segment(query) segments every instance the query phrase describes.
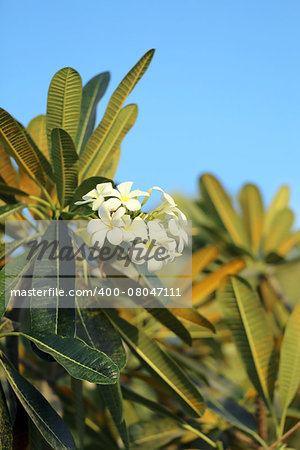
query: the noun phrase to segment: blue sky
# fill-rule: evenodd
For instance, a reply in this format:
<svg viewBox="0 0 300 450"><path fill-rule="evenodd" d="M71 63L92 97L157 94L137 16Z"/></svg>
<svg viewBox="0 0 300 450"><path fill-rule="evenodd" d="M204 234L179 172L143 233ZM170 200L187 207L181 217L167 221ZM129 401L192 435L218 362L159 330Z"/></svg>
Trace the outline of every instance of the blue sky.
<svg viewBox="0 0 300 450"><path fill-rule="evenodd" d="M110 95L124 75L149 48L156 48L156 54L148 71L128 99L128 103L137 102L140 114L135 125L123 142L121 160L117 175L118 181L133 180L142 190L157 184L169 191L180 190L192 196L196 194L198 176L204 172L212 172L220 178L231 193L236 193L241 184L249 181L258 183L268 201L279 184L288 183L292 187L292 205L300 213L300 185L299 178L300 144L300 0L242 0L185 0L153 0L149 2L141 0L84 0L28 0L4 3L0 4L1 35L0 104L24 124L39 113L45 113L47 91L52 75L62 67L72 66L81 74L84 83L99 72L111 70L112 80L99 112L100 118Z"/></svg>

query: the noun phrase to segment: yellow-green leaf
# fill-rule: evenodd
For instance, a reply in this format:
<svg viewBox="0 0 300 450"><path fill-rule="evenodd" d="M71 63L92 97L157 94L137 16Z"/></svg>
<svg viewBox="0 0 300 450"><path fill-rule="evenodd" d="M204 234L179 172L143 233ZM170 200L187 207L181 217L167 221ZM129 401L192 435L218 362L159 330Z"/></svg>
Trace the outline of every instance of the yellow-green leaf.
<svg viewBox="0 0 300 450"><path fill-rule="evenodd" d="M50 158L47 140L47 127L46 125L47 119L45 115L38 115L30 121L27 127L27 130L33 140L45 157L46 157L48 161Z"/></svg>
<svg viewBox="0 0 300 450"><path fill-rule="evenodd" d="M70 67L66 67L57 72L52 79L49 87L47 105L47 133L49 150L51 147L51 132L53 128L61 128L67 132L75 142L80 116L82 89L82 83L81 78L77 71Z"/></svg>
<svg viewBox="0 0 300 450"><path fill-rule="evenodd" d="M90 175L88 175L94 157L98 152L115 121L118 117L121 109L127 97L144 74L148 67L154 54L154 50L150 50L145 54L123 79L111 97L102 120L90 138L82 152L80 160L81 174L83 179L95 174L95 171Z"/></svg>
<svg viewBox="0 0 300 450"><path fill-rule="evenodd" d="M87 144L87 148L90 142L94 140L93 146L95 150L91 156L88 164L84 164L84 151L79 160L79 165L81 165L81 179L86 179L98 173L104 176L102 172L102 165L105 164L106 168L109 162L109 158L113 156L115 151L119 148L123 139L135 122L138 110L136 105L128 105L120 111L101 144L102 145L97 145L96 141L97 139L96 133L97 129L93 134Z"/></svg>
<svg viewBox="0 0 300 450"><path fill-rule="evenodd" d="M271 204L267 210L265 215L264 226L264 234L268 234L270 226L278 212L287 207L288 205L290 194L289 186L283 185L277 192L273 198Z"/></svg>
<svg viewBox="0 0 300 450"><path fill-rule="evenodd" d="M279 376L279 396L283 411L283 416L285 416L288 408L296 393L300 383L300 302L294 309L288 321L284 335L280 353Z"/></svg>
<svg viewBox="0 0 300 450"><path fill-rule="evenodd" d="M244 226L247 231L253 252L256 253L258 252L260 245L263 226L264 215L262 198L259 190L256 185L250 184L245 184L240 192L239 199L242 211Z"/></svg>
<svg viewBox="0 0 300 450"><path fill-rule="evenodd" d="M267 254L271 252L276 252L278 248L284 240L289 234L294 221L294 214L289 208L285 208L278 211L270 225L268 233L264 238L263 246L264 254Z"/></svg>
<svg viewBox="0 0 300 450"><path fill-rule="evenodd" d="M226 229L234 244L240 247L248 248L248 241L241 219L233 207L230 199L219 181L215 177L210 174L204 174L200 180L200 185L202 189L208 197L218 216Z"/></svg>
<svg viewBox="0 0 300 450"><path fill-rule="evenodd" d="M10 156L5 144L0 139L0 158L1 162L0 173L1 176L7 184L13 187L18 187L18 178L16 170L13 166L11 160Z"/></svg>
<svg viewBox="0 0 300 450"><path fill-rule="evenodd" d="M269 328L264 309L257 294L246 281L237 276L231 276L227 279L223 280L222 285L219 290L218 299L221 310L229 328L232 333L233 339L239 352L250 380L258 392L266 403L270 403L273 393L276 370L274 351L274 345L272 333Z"/></svg>
<svg viewBox="0 0 300 450"><path fill-rule="evenodd" d="M0 109L0 135L5 143L5 147L9 153L15 160L19 167L25 171L30 178L39 183L44 184L45 180L41 163L37 154L36 153L29 140L25 129L23 129L20 125L11 115L1 108Z"/></svg>

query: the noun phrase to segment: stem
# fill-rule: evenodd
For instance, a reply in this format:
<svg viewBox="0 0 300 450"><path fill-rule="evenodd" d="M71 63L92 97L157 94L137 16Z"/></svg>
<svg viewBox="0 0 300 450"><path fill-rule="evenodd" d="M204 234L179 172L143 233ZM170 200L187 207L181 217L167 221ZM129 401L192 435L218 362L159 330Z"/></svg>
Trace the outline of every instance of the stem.
<svg viewBox="0 0 300 450"><path fill-rule="evenodd" d="M51 206L52 210L54 211L56 209L48 192L47 191L44 186L40 185L41 189L48 201Z"/></svg>
<svg viewBox="0 0 300 450"><path fill-rule="evenodd" d="M209 438L204 434L195 428L187 424L183 424L183 428L184 428L192 432L198 436L203 440L214 448L218 448L216 443Z"/></svg>
<svg viewBox="0 0 300 450"><path fill-rule="evenodd" d="M276 448L276 446L282 442L299 428L300 428L300 421L289 430L279 439L271 445L268 449L268 450L272 450Z"/></svg>
<svg viewBox="0 0 300 450"><path fill-rule="evenodd" d="M52 205L47 202L47 201L35 196L31 195L28 198L32 200L36 201L48 207L52 208Z"/></svg>
<svg viewBox="0 0 300 450"><path fill-rule="evenodd" d="M35 207L31 205L29 205L28 208L29 209L33 211L41 220L45 220L45 216L44 216L42 211L40 210L41 208L41 206L39 210L38 207Z"/></svg>

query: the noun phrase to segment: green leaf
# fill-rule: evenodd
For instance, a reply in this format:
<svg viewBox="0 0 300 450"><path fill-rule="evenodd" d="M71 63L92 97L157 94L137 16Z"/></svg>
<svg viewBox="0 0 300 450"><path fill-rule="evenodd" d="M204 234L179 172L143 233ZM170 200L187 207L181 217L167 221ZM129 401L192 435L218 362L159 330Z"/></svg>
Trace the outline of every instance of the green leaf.
<svg viewBox="0 0 300 450"><path fill-rule="evenodd" d="M124 412L123 399L120 385L121 384L117 383L113 385L102 386L98 386L100 393L103 398L106 405L110 412L112 418L118 430L120 436L123 442L126 449L130 449L129 442L128 433L126 423L124 419Z"/></svg>
<svg viewBox="0 0 300 450"><path fill-rule="evenodd" d="M42 335L35 335L28 333L21 332L16 333L28 339L36 345L42 351L49 354L60 364L66 369L69 374L75 378L98 384L113 384L117 382L119 378L119 370L116 364L106 355L102 352L95 349L89 346L81 340L77 338L70 338L54 334Z"/></svg>
<svg viewBox="0 0 300 450"><path fill-rule="evenodd" d="M77 188L75 191L73 196L70 202L70 208L69 206L70 211L74 211L76 209L80 208L79 206L75 205L75 202L80 201L81 201L83 196L96 187L97 184L100 184L105 182L109 182L114 183L111 179L103 177L98 176L94 176L84 180Z"/></svg>
<svg viewBox="0 0 300 450"><path fill-rule="evenodd" d="M85 422L85 415L83 397L83 390L82 381L71 377L72 398L74 407L75 418L76 428L78 434L79 440L79 450L84 450L84 444Z"/></svg>
<svg viewBox="0 0 300 450"><path fill-rule="evenodd" d="M33 252L34 248L36 257L32 279L32 289L43 291L43 296L30 296L30 305L31 329L33 333L43 334L52 333L72 337L75 333L75 306L74 297L70 296L69 292L75 289L75 259L73 258L68 261L63 249L69 249L73 251L72 241L66 225L63 221L56 221L52 220L49 224L42 238L41 243L31 247ZM63 304L59 293L60 289L64 291Z"/></svg>
<svg viewBox="0 0 300 450"><path fill-rule="evenodd" d="M10 195L15 195L23 197L27 197L30 195L20 189L10 186L9 186L5 183L0 182L0 196L1 194Z"/></svg>
<svg viewBox="0 0 300 450"><path fill-rule="evenodd" d="M30 121L27 127L27 131L37 146L48 161L50 160L50 158L47 140L47 129L46 122L47 124L47 119L45 115L38 115Z"/></svg>
<svg viewBox="0 0 300 450"><path fill-rule="evenodd" d="M204 174L200 180L201 189L205 194L214 208L216 213L226 229L234 244L240 247L248 248L248 241L240 218L233 207L229 197L218 180L213 176L209 174Z"/></svg>
<svg viewBox="0 0 300 450"><path fill-rule="evenodd" d="M29 177L40 184L44 184L45 180L41 163L39 158L35 150L32 146L25 129L8 113L0 107L0 136L2 139L9 154L13 157L20 168L24 170Z"/></svg>
<svg viewBox="0 0 300 450"><path fill-rule="evenodd" d="M0 206L0 220L2 220L11 215L21 210L26 207L26 204L22 203L19 203L11 205Z"/></svg>
<svg viewBox="0 0 300 450"><path fill-rule="evenodd" d="M151 314L154 318L180 338L186 343L191 346L192 344L192 340L191 336L189 332L183 324L178 319L175 314L168 309L163 307L159 308L147 308L147 312Z"/></svg>
<svg viewBox="0 0 300 450"><path fill-rule="evenodd" d="M276 251L284 240L289 234L294 221L294 215L292 211L288 208L284 208L278 211L270 225L268 233L264 238L263 246L264 254L266 255L272 252L276 252Z"/></svg>
<svg viewBox="0 0 300 450"><path fill-rule="evenodd" d="M65 449L75 449L75 444L70 433L59 416L41 394L24 378L10 365L4 354L1 354L0 363L4 371L9 383L28 415L45 439L53 448L62 450Z"/></svg>
<svg viewBox="0 0 300 450"><path fill-rule="evenodd" d="M112 310L106 308L105 312L109 317L112 323L125 341L148 368L156 374L168 387L179 400L185 409L191 414L198 416L203 414L205 406L201 395L191 381L172 358L167 355L154 340L150 338L141 330L132 325L120 317Z"/></svg>
<svg viewBox="0 0 300 450"><path fill-rule="evenodd" d="M76 325L76 335L92 347L103 352L117 365L120 370L126 365L126 354L119 334L113 327L108 319L102 311L97 309L90 309L84 306L85 301L88 306L88 300L80 298L82 307L77 309L78 319Z"/></svg>
<svg viewBox="0 0 300 450"><path fill-rule="evenodd" d="M80 158L81 176L84 179L91 175L93 170L93 161L98 152L117 119L124 103L127 97L144 74L148 67L154 54L154 50L150 50L145 54L123 79L111 97L102 120L90 138L82 153ZM101 160L104 161L108 153L106 150L105 154L102 152ZM97 167L101 166L98 162Z"/></svg>
<svg viewBox="0 0 300 450"><path fill-rule="evenodd" d="M155 418L148 421L141 421L130 426L129 430L130 432L130 436L135 446L134 447L135 449L144 450L151 450L165 447L166 449L167 444L184 433L184 430L177 425L179 424L168 418Z"/></svg>
<svg viewBox="0 0 300 450"><path fill-rule="evenodd" d="M80 118L78 130L76 140L76 147L79 153L81 152L93 131L95 126L97 106L99 102L105 93L110 80L110 72L104 72L94 77L84 86L82 94L82 100Z"/></svg>
<svg viewBox="0 0 300 450"><path fill-rule="evenodd" d="M1 449L9 450L13 450L13 433L11 421L4 393L1 383L0 384L0 445Z"/></svg>
<svg viewBox="0 0 300 450"><path fill-rule="evenodd" d="M101 169L101 171L102 175L113 179L117 170L121 154L121 150L120 146L111 151L110 153L106 158L102 164Z"/></svg>
<svg viewBox="0 0 300 450"><path fill-rule="evenodd" d="M264 234L267 235L269 231L271 225L277 213L289 206L288 205L290 194L289 186L283 185L277 192L272 200L271 204L267 210L265 215L264 226Z"/></svg>
<svg viewBox="0 0 300 450"><path fill-rule="evenodd" d="M69 134L74 142L75 142L79 122L81 105L82 89L82 83L81 78L77 71L69 67L65 67L57 72L52 79L49 87L47 105L47 125L48 147L51 148L51 133L53 128L61 128Z"/></svg>
<svg viewBox="0 0 300 450"><path fill-rule="evenodd" d="M276 369L274 354L274 348L273 337L268 325L264 309L257 294L246 281L237 276L230 276L227 280L225 279L219 289L218 298L219 304L224 317L232 333L233 339L243 361L250 380L262 398L269 405L273 395L274 383Z"/></svg>
<svg viewBox="0 0 300 450"><path fill-rule="evenodd" d="M282 344L280 353L279 376L279 396L283 411L283 416L285 417L288 407L294 398L300 383L300 303L294 309L288 320Z"/></svg>
<svg viewBox="0 0 300 450"><path fill-rule="evenodd" d="M135 122L138 110L136 105L127 105L119 112L104 139L100 140L97 132L98 128L94 132L88 142L79 160L80 171L80 175L83 180L91 176L95 173L102 173L102 166L105 162L106 167L109 162L108 158L112 157L116 149L118 149L123 139ZM94 151L89 153L89 157L87 160L85 149L89 149L92 147Z"/></svg>
<svg viewBox="0 0 300 450"><path fill-rule="evenodd" d="M15 168L12 163L9 153L7 149L7 145L0 138L0 157L1 163L0 174L4 181L9 185L14 187L18 187L19 186L19 182L17 173Z"/></svg>
<svg viewBox="0 0 300 450"><path fill-rule="evenodd" d="M78 178L78 171L77 164L78 156L73 141L66 131L58 128L54 128L51 133L51 139L52 143L51 152L51 158L55 181L57 189L57 194L61 207L64 208L70 201L77 186Z"/></svg>
<svg viewBox="0 0 300 450"><path fill-rule="evenodd" d="M250 240L251 245L252 249L255 254L258 252L260 245L263 228L264 215L262 198L259 190L256 185L250 184L245 184L242 189L239 196L239 201L241 206L243 218L244 225Z"/></svg>

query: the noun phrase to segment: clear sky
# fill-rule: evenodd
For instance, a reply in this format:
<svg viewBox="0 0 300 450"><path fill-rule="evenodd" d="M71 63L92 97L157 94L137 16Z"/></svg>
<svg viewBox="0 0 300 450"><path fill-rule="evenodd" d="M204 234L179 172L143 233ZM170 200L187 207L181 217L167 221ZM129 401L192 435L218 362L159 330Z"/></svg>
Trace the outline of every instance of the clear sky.
<svg viewBox="0 0 300 450"><path fill-rule="evenodd" d="M209 171L219 176L231 193L235 193L242 183L250 181L259 184L267 200L281 183L289 183L292 188L292 204L300 213L300 190L299 173L300 149L300 0L187 0L183 1L175 0L19 0L0 3L1 34L0 104L26 126L32 117L45 112L47 91L51 78L56 71L65 66L72 66L81 74L84 83L99 72L111 70L112 80L99 112L100 117L111 93L125 74L148 49L156 47L156 54L148 71L128 99L128 103L137 102L140 114L135 125L123 142L121 160L117 175L118 181L133 180L141 190L156 184L171 191L180 189L191 196L197 194L197 181L200 174Z"/></svg>

